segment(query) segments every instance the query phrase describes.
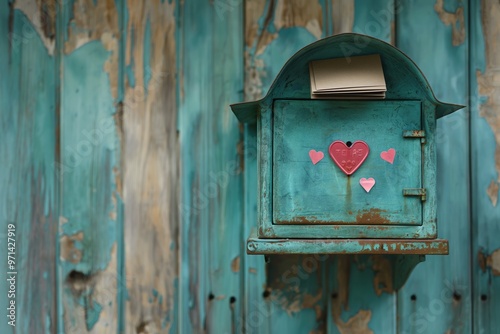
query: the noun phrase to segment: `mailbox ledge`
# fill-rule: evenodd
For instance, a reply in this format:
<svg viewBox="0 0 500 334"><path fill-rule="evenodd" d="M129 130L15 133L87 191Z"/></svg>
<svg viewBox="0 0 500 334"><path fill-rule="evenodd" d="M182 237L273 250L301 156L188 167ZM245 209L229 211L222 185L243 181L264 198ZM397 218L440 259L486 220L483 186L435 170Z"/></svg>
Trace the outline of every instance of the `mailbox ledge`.
<svg viewBox="0 0 500 334"><path fill-rule="evenodd" d="M426 255L447 255L449 252L448 245L448 241L443 239L266 239L258 238L254 233L247 241L247 254L277 255L284 254L361 254Z"/></svg>

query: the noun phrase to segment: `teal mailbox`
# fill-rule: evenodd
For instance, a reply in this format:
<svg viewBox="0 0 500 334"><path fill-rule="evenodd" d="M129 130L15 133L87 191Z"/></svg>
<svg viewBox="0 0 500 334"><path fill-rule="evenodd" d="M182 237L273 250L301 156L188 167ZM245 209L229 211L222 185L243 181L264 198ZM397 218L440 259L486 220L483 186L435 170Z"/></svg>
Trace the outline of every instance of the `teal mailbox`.
<svg viewBox="0 0 500 334"><path fill-rule="evenodd" d="M342 34L320 40L304 48L291 57L278 75L265 97L257 101L234 104L230 107L240 121L256 127L258 155L258 229L247 241L248 254L378 254L401 255L395 262L402 267L404 262L417 263L427 254L448 254L448 241L437 238L436 159L436 120L461 108L457 105L442 103L436 99L426 79L415 63L398 49L380 40L357 34ZM341 58L348 64L350 60L362 55L379 55L387 90L383 99L351 99L342 95L337 99L311 98L310 64L315 61Z"/></svg>

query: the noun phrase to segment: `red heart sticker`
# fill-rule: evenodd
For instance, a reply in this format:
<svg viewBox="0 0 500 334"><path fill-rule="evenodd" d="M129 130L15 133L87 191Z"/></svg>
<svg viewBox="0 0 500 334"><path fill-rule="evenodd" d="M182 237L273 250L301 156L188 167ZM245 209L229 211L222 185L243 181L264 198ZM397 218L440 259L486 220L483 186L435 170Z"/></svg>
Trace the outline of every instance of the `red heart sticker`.
<svg viewBox="0 0 500 334"><path fill-rule="evenodd" d="M368 145L363 141L356 141L349 147L342 141L334 141L329 148L329 153L332 159L343 172L347 175L352 175L362 164L366 159L370 151Z"/></svg>

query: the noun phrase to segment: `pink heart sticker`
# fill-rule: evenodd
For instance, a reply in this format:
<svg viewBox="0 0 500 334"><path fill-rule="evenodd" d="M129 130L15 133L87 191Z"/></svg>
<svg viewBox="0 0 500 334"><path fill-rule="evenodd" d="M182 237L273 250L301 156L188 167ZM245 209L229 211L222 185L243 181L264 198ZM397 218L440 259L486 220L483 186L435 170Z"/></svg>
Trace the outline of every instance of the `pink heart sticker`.
<svg viewBox="0 0 500 334"><path fill-rule="evenodd" d="M332 159L339 168L347 175L352 175L363 163L366 159L368 155L370 150L368 145L363 141L357 141L348 146L342 141L339 140L332 142L329 148L329 153Z"/></svg>
<svg viewBox="0 0 500 334"><path fill-rule="evenodd" d="M310 150L309 153L310 158L313 164L315 165L324 158L324 153L320 151Z"/></svg>
<svg viewBox="0 0 500 334"><path fill-rule="evenodd" d="M370 178L366 179L367 178L361 178L359 182L360 184L368 194L375 184L375 180L374 178Z"/></svg>
<svg viewBox="0 0 500 334"><path fill-rule="evenodd" d="M387 150L389 151L383 151L380 155L381 158L386 161L390 163L391 164L393 164L395 158L396 152L396 150L392 148L391 148Z"/></svg>

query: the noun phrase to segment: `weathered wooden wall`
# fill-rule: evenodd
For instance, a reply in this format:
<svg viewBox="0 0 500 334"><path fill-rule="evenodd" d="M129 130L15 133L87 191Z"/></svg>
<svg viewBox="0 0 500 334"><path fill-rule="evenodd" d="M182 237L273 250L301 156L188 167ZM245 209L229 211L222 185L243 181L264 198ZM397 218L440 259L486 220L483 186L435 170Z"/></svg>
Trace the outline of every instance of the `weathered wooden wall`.
<svg viewBox="0 0 500 334"><path fill-rule="evenodd" d="M373 1L311 0L144 0L4 0L0 2L0 190L0 254L7 254L7 224L16 225L17 323L13 329L1 315L0 333L472 333L498 333L500 306L500 212L498 201L500 182L500 4L487 0L379 0ZM294 256L265 258L245 255L245 239L255 226L257 201L255 129L237 124L227 104L262 97L287 59L302 47L324 36L351 31L374 36L401 48L420 66L440 100L469 106L438 121L438 168L439 236L450 240L450 255L431 257L418 266L403 289L395 294L389 264L381 257ZM7 257L2 255L0 274L0 310L7 308Z"/></svg>

